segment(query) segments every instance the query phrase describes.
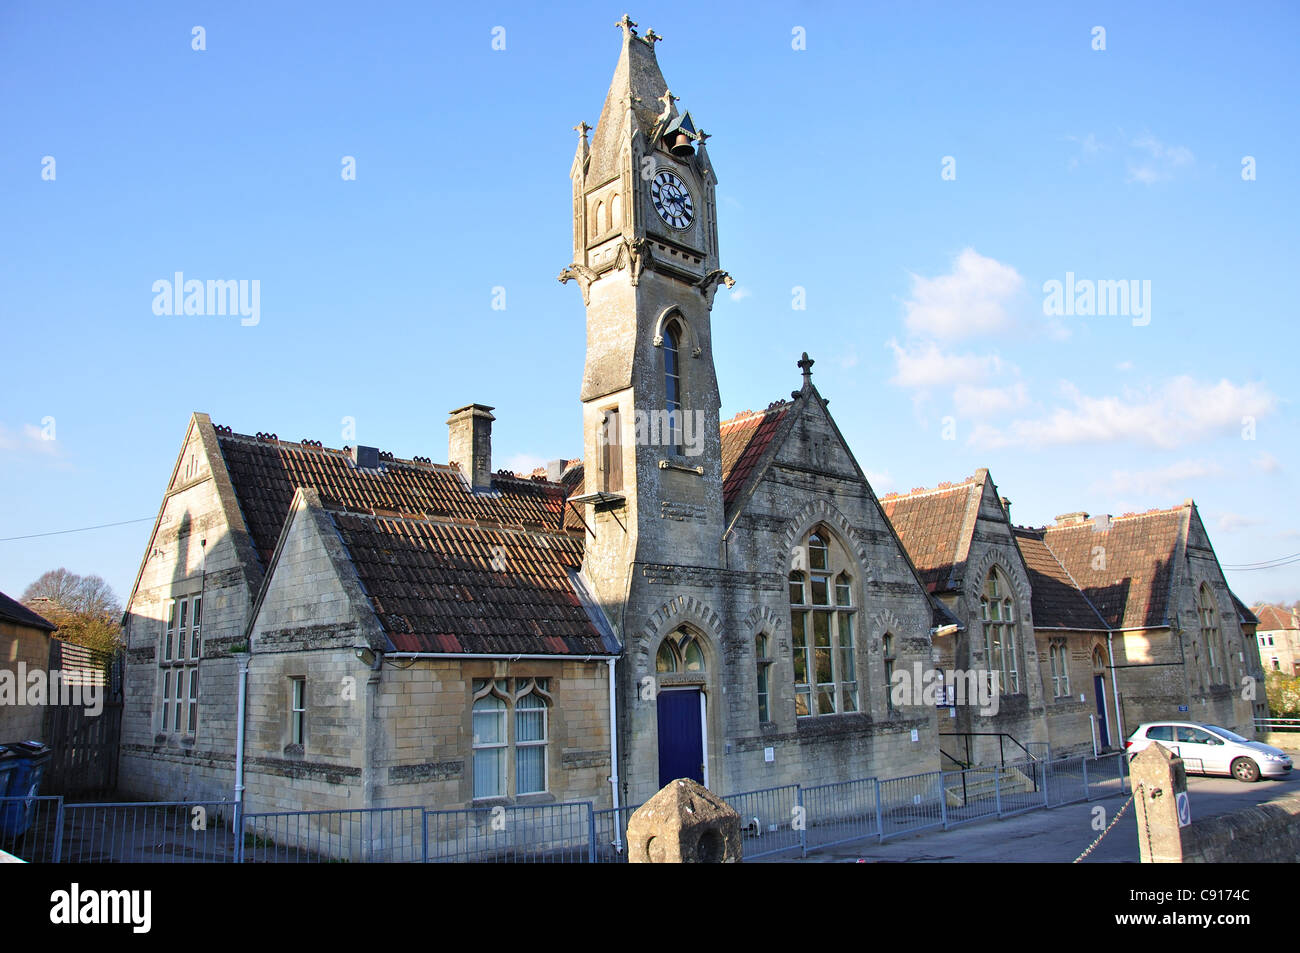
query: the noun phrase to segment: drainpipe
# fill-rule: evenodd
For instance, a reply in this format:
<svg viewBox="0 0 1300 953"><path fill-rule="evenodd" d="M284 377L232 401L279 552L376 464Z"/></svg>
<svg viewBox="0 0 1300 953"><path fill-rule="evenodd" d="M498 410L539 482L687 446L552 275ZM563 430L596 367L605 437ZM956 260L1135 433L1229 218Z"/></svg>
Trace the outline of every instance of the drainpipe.
<svg viewBox="0 0 1300 953"><path fill-rule="evenodd" d="M1120 701L1117 682L1117 671L1114 660L1113 649L1113 632L1108 630L1107 636L1108 642L1108 652L1111 664L1112 686L1113 701L1116 715L1116 725L1119 733L1116 739L1117 746L1122 750L1122 743L1126 737L1126 731L1124 726L1120 709Z"/></svg>
<svg viewBox="0 0 1300 953"><path fill-rule="evenodd" d="M622 853L621 830L621 819L618 812L620 807L618 760L616 689L616 659L612 657L606 660L608 669L609 713L610 747L612 771L609 777L612 793L612 805L615 811L614 821L615 851Z"/></svg>
<svg viewBox="0 0 1300 953"><path fill-rule="evenodd" d="M239 671L237 694L237 711L235 783L234 793L238 814L242 815L244 787L244 761L247 685L249 665L251 657L249 653L235 653ZM237 831L237 837L241 836Z"/></svg>

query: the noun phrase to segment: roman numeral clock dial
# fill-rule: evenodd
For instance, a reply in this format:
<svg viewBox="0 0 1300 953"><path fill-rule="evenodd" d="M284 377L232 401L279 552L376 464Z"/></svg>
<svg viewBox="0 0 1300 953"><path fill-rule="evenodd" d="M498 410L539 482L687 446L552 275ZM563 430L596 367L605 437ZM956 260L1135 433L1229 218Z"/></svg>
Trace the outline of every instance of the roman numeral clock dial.
<svg viewBox="0 0 1300 953"><path fill-rule="evenodd" d="M685 229L692 224L694 217L693 201L689 190L683 181L671 171L661 170L656 173L651 185L651 196L655 209L664 222L675 229Z"/></svg>

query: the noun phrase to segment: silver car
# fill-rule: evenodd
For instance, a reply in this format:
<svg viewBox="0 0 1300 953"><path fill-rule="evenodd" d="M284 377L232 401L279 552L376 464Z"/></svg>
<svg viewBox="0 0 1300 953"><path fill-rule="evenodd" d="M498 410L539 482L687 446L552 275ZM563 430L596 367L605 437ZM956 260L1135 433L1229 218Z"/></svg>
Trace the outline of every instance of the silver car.
<svg viewBox="0 0 1300 953"><path fill-rule="evenodd" d="M1230 775L1244 782L1255 782L1261 777L1277 778L1286 776L1293 768L1292 757L1281 750L1258 741L1251 741L1223 727L1196 723L1172 722L1142 723L1126 742L1126 753L1130 758L1154 742L1158 742L1182 758L1186 770L1191 773Z"/></svg>

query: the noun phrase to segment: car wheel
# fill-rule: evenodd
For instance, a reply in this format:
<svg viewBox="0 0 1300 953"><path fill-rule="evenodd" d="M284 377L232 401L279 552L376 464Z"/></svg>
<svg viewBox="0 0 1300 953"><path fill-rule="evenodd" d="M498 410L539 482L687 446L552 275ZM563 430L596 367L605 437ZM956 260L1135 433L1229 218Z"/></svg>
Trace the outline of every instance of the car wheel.
<svg viewBox="0 0 1300 953"><path fill-rule="evenodd" d="M1232 761L1231 768L1232 774L1237 780L1248 783L1256 782L1260 776L1259 766L1252 759L1243 757Z"/></svg>

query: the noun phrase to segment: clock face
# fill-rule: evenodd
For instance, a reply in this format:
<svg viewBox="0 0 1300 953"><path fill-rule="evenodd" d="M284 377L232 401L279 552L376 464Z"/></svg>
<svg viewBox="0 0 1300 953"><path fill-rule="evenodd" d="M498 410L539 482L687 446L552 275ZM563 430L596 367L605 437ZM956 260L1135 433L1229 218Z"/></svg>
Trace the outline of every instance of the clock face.
<svg viewBox="0 0 1300 953"><path fill-rule="evenodd" d="M670 226L677 229L685 229L692 224L694 217L693 201L689 190L683 181L671 171L660 170L655 175L651 185L651 195L655 209L663 221Z"/></svg>

